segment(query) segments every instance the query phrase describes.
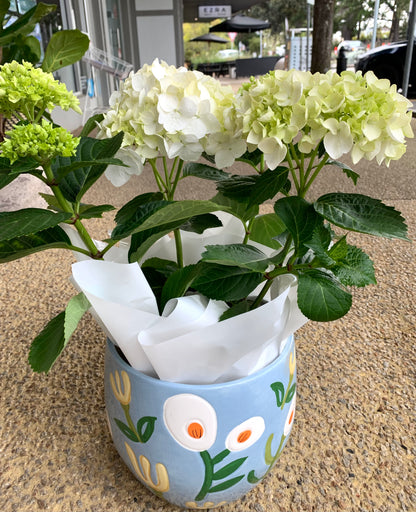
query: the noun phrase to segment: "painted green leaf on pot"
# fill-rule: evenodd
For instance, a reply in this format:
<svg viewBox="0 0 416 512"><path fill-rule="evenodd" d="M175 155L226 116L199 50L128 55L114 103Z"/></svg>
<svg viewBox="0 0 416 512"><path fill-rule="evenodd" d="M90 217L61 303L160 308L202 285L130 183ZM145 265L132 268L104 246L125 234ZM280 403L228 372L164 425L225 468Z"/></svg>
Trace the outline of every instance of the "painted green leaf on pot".
<svg viewBox="0 0 416 512"><path fill-rule="evenodd" d="M279 408L282 405L285 394L285 390L284 386L282 382L275 382L270 385L270 386L273 391L274 391L276 399L276 403Z"/></svg>
<svg viewBox="0 0 416 512"><path fill-rule="evenodd" d="M146 443L151 437L154 431L155 425L157 418L152 416L144 416L138 420L137 425L137 430L140 436L142 443Z"/></svg>
<svg viewBox="0 0 416 512"><path fill-rule="evenodd" d="M298 305L303 314L311 320L320 321L331 321L342 317L349 311L352 301L352 297L350 293L341 287L343 286L328 274L319 270L310 270L310 271L299 273L298 278Z"/></svg>
<svg viewBox="0 0 416 512"><path fill-rule="evenodd" d="M114 420L117 426L124 435L129 439L134 442L139 442L139 440L135 432L127 425L121 421L116 418L114 418Z"/></svg>
<svg viewBox="0 0 416 512"><path fill-rule="evenodd" d="M331 193L320 197L314 204L315 210L331 223L348 230L389 238L397 238L407 240L407 227L401 214L392 207L383 204L380 200L359 194L341 193Z"/></svg>
<svg viewBox="0 0 416 512"><path fill-rule="evenodd" d="M233 461L214 472L212 476L213 480L218 480L223 479L229 476L233 473L246 461L247 457L243 457Z"/></svg>
<svg viewBox="0 0 416 512"><path fill-rule="evenodd" d="M205 247L206 251L202 253L201 257L203 261L221 264L221 265L236 266L259 272L264 272L269 265L268 257L260 250L253 246L245 244L230 244L228 245L209 245Z"/></svg>
<svg viewBox="0 0 416 512"><path fill-rule="evenodd" d="M62 212L58 213L43 209L37 208L27 208L16 211L8 212L0 212L0 241L11 240L20 237L33 234L55 226L71 218L71 213Z"/></svg>
<svg viewBox="0 0 416 512"><path fill-rule="evenodd" d="M244 478L245 475L240 475L215 486L211 487L209 490L210 493L219 492L230 488L235 485Z"/></svg>

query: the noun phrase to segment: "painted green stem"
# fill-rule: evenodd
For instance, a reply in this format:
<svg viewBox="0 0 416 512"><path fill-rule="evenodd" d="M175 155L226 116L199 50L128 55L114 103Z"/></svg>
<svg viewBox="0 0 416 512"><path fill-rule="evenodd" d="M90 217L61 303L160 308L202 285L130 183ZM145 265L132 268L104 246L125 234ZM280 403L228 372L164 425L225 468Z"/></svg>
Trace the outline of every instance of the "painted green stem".
<svg viewBox="0 0 416 512"><path fill-rule="evenodd" d="M195 501L199 501L205 498L208 493L212 483L213 477L213 463L208 451L205 450L199 453L201 457L205 467L205 474L204 481L200 490L198 494L195 498Z"/></svg>

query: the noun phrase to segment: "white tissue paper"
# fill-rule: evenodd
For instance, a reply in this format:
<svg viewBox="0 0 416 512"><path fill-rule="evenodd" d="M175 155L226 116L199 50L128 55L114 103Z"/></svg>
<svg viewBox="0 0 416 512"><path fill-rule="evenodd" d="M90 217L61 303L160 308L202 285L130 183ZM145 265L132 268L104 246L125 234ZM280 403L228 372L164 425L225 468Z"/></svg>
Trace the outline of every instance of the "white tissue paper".
<svg viewBox="0 0 416 512"><path fill-rule="evenodd" d="M147 374L167 381L197 384L224 382L244 377L264 367L276 358L282 350L289 335L301 327L307 320L297 306L297 288L295 276L286 275L274 281L264 305L247 313L219 322L219 318L228 307L224 302L208 299L198 294L172 299L166 304L163 313L159 314L155 297L138 264L120 263L126 254L126 249L121 246L119 256L115 250L116 261L108 261L85 259L72 265L72 275L75 288L82 290L92 305L92 312L108 336L121 349L131 366ZM199 259L205 245L241 242L243 231L241 224L232 217L217 213L223 222L223 227L206 230L202 236L182 231L182 240L188 259L184 264L191 264ZM174 259L174 240L164 236L146 255L144 259L154 256Z"/></svg>

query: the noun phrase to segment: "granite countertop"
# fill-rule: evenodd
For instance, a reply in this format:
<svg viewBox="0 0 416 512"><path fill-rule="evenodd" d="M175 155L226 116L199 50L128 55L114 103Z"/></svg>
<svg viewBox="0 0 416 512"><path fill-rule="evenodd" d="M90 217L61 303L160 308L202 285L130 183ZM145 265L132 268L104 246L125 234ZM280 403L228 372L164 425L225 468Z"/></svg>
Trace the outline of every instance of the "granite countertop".
<svg viewBox="0 0 416 512"><path fill-rule="evenodd" d="M326 324L310 322L297 332L298 390L296 421L289 442L271 474L242 500L222 507L222 512L395 512L416 510L416 332L415 303L416 248L414 243L392 240L380 240L354 233L349 240L367 251L375 262L378 285L354 291L354 304L349 314L341 320ZM175 512L181 510L162 501L144 488L128 470L114 449L107 429L103 396L103 375L105 336L92 318L86 315L62 356L48 375L32 373L26 361L30 342L48 320L64 308L74 291L68 280L72 255L57 251L48 251L0 266L0 300L2 324L0 346L0 449L0 509L4 512ZM416 143L411 141L406 156L386 169L373 163L364 163L354 167L362 176L357 191L378 197L399 209L408 221L410 239L416 239L416 192L415 181ZM90 194L90 201L122 203L129 195L145 192L148 178L140 176L116 191L101 178ZM0 193L0 210L33 201L33 185L21 180L17 194ZM350 191L350 186L339 170L320 183L314 194L336 189ZM206 187L196 183L183 192L196 197ZM111 223L109 214L101 228L103 235Z"/></svg>

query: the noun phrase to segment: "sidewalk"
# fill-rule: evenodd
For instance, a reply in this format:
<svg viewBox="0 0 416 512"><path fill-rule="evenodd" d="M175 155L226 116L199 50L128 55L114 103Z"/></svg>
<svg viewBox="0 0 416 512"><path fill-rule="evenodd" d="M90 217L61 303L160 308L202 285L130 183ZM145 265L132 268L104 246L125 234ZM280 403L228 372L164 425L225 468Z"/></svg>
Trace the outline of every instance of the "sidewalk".
<svg viewBox="0 0 416 512"><path fill-rule="evenodd" d="M349 240L370 254L375 263L378 285L354 291L354 304L349 314L340 320L326 324L310 322L296 333L298 372L297 407L295 423L289 442L276 466L263 482L239 502L223 506L220 512L394 512L415 510L416 402L416 330L415 307L416 244L394 240L381 240L354 233ZM182 512L146 490L126 467L113 447L107 427L103 396L103 373L105 336L90 316L84 319L59 360L48 375L33 374L27 362L29 344L50 318L63 309L74 291L69 281L72 255L58 251L49 251L0 266L0 306L2 313L2 331L0 347L0 423L1 427L0 507L3 512L127 512ZM353 168L361 175L356 191L380 198L401 211L409 224L409 238L416 240L416 191L415 182L416 143L413 139L404 158L385 169L372 162L362 162ZM147 171L117 190L101 177L85 200L94 204L114 203L118 206L135 196L152 188ZM338 168L330 169L312 192L314 196L329 190L351 191L352 185ZM210 197L213 190L197 180L184 180L181 197ZM112 225L111 214L106 214L103 221L92 220L91 227L104 238ZM27 197L17 193L10 207L31 206ZM30 184L31 200L35 192Z"/></svg>

